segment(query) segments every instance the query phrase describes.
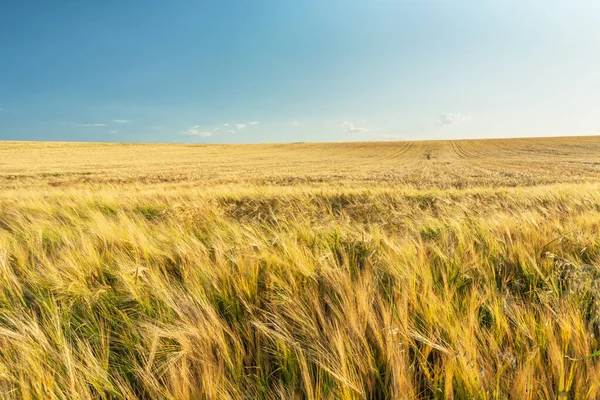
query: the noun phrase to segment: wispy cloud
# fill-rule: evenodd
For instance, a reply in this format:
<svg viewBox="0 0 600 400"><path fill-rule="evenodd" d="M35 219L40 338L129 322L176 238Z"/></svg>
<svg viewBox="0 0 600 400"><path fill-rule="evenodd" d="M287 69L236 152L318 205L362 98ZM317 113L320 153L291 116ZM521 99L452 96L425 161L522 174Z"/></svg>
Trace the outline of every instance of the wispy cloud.
<svg viewBox="0 0 600 400"><path fill-rule="evenodd" d="M107 125L105 124L76 124L76 126L81 127L104 127Z"/></svg>
<svg viewBox="0 0 600 400"><path fill-rule="evenodd" d="M292 121L291 125L294 127L296 127L300 126L300 122L298 121Z"/></svg>
<svg viewBox="0 0 600 400"><path fill-rule="evenodd" d="M461 113L448 113L440 116L438 123L440 125L448 126L455 125L466 122L467 122L473 119L470 115L466 115Z"/></svg>
<svg viewBox="0 0 600 400"><path fill-rule="evenodd" d="M185 135L190 135L204 137L208 137L213 135L213 132L194 130L196 129L191 129L183 133L187 134Z"/></svg>
<svg viewBox="0 0 600 400"><path fill-rule="evenodd" d="M237 131L233 130L228 130L228 132L233 134L234 133Z"/></svg>
<svg viewBox="0 0 600 400"><path fill-rule="evenodd" d="M114 130L110 130L109 133L114 134L118 133L118 131Z"/></svg>
<svg viewBox="0 0 600 400"><path fill-rule="evenodd" d="M236 124L236 129L240 130L245 128L248 126L245 124Z"/></svg>
<svg viewBox="0 0 600 400"><path fill-rule="evenodd" d="M224 123L223 126L225 126L225 127L229 126L229 123Z"/></svg>
<svg viewBox="0 0 600 400"><path fill-rule="evenodd" d="M117 120L113 120L112 122L118 124L126 124L131 122L129 120L115 119Z"/></svg>
<svg viewBox="0 0 600 400"><path fill-rule="evenodd" d="M201 126L197 125L190 128L186 131L183 133L186 135L198 136L203 137L208 137L213 135L213 132L199 130L200 127Z"/></svg>
<svg viewBox="0 0 600 400"><path fill-rule="evenodd" d="M249 125L256 125L260 123L260 121L253 121L249 122Z"/></svg>
<svg viewBox="0 0 600 400"><path fill-rule="evenodd" d="M355 126L353 123L346 121L341 125L349 132L356 133L362 133L370 131L368 130L370 129Z"/></svg>

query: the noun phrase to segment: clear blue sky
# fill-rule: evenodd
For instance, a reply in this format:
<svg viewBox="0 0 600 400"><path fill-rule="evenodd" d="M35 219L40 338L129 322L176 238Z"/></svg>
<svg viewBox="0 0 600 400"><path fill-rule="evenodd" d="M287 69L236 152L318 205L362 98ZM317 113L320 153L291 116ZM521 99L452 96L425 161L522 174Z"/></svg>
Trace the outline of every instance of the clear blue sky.
<svg viewBox="0 0 600 400"><path fill-rule="evenodd" d="M0 9L0 139L41 140L180 142L198 143L387 140L525 136L581 135L600 133L600 1L502 0L405 1L397 0L195 0L1 0Z"/></svg>

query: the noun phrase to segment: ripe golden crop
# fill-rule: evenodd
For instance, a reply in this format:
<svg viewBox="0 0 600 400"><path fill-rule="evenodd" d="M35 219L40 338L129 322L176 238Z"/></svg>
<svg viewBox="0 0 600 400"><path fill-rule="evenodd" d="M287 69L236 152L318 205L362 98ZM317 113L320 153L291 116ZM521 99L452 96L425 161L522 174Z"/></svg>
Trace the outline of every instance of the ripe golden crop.
<svg viewBox="0 0 600 400"><path fill-rule="evenodd" d="M600 137L469 141L261 145L158 145L0 142L0 398L173 398L180 399L311 398L598 398L600 394L600 195Z"/></svg>

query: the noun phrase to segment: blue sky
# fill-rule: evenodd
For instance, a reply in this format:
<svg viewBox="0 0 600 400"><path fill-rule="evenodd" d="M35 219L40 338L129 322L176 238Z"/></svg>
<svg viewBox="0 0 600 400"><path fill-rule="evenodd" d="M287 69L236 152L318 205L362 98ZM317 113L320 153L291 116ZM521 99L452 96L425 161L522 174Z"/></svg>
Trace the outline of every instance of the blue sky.
<svg viewBox="0 0 600 400"><path fill-rule="evenodd" d="M600 1L500 0L407 1L395 0L223 0L219 1L155 0L4 0L0 2L0 139L37 140L229 143L430 139L490 137L579 135L600 134Z"/></svg>

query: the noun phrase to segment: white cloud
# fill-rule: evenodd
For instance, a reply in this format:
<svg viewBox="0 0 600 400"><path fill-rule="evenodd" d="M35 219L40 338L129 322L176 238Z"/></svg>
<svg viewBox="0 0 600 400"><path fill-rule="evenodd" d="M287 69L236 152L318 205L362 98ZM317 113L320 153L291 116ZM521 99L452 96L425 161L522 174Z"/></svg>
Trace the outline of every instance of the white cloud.
<svg viewBox="0 0 600 400"><path fill-rule="evenodd" d="M357 133L362 133L370 131L368 130L370 129L358 127L351 123L351 122L346 121L341 125L345 127L348 132Z"/></svg>
<svg viewBox="0 0 600 400"><path fill-rule="evenodd" d="M111 121L117 124L126 124L131 122L129 120L125 120L118 119Z"/></svg>
<svg viewBox="0 0 600 400"><path fill-rule="evenodd" d="M294 127L296 127L300 126L300 122L298 121L292 121L291 125Z"/></svg>
<svg viewBox="0 0 600 400"><path fill-rule="evenodd" d="M236 129L240 130L245 128L248 126L245 124L236 124Z"/></svg>
<svg viewBox="0 0 600 400"><path fill-rule="evenodd" d="M200 126L196 125L184 132L185 135L189 135L196 136L205 137L212 136L214 132L202 131L198 129L199 127Z"/></svg>
<svg viewBox="0 0 600 400"><path fill-rule="evenodd" d="M470 115L466 115L461 113L456 113L454 114L448 113L440 116L438 123L440 125L448 126L455 125L466 122L472 120L472 118Z"/></svg>
<svg viewBox="0 0 600 400"><path fill-rule="evenodd" d="M119 132L115 130L111 130L110 129L109 133L115 134Z"/></svg>
<svg viewBox="0 0 600 400"><path fill-rule="evenodd" d="M228 130L229 133L234 133L237 131L233 130Z"/></svg>
<svg viewBox="0 0 600 400"><path fill-rule="evenodd" d="M248 125L256 125L260 123L260 121L253 121L248 123L250 124Z"/></svg>
<svg viewBox="0 0 600 400"><path fill-rule="evenodd" d="M107 125L105 124L76 124L76 126L81 127L104 127Z"/></svg>
<svg viewBox="0 0 600 400"><path fill-rule="evenodd" d="M223 126L225 126L225 127L229 126L229 123L224 123Z"/></svg>
<svg viewBox="0 0 600 400"><path fill-rule="evenodd" d="M217 127L217 128L214 129L214 131L218 131L221 129Z"/></svg>

